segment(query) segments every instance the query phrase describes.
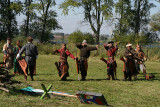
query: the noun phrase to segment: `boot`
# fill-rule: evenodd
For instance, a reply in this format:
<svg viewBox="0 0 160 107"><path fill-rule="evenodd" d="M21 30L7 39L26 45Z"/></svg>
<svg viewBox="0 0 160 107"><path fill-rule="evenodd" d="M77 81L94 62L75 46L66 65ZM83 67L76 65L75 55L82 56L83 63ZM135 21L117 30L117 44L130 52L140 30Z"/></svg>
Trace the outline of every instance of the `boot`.
<svg viewBox="0 0 160 107"><path fill-rule="evenodd" d="M107 80L110 80L110 75L107 75Z"/></svg>
<svg viewBox="0 0 160 107"><path fill-rule="evenodd" d="M129 76L129 81L133 80L132 79L132 76L130 74Z"/></svg>
<svg viewBox="0 0 160 107"><path fill-rule="evenodd" d="M115 80L114 75L112 75L112 80Z"/></svg>
<svg viewBox="0 0 160 107"><path fill-rule="evenodd" d="M31 76L31 81L34 81L33 76Z"/></svg>
<svg viewBox="0 0 160 107"><path fill-rule="evenodd" d="M66 81L67 79L63 77L62 79L61 77L61 81Z"/></svg>
<svg viewBox="0 0 160 107"><path fill-rule="evenodd" d="M24 75L25 81L27 81L27 77L28 76Z"/></svg>
<svg viewBox="0 0 160 107"><path fill-rule="evenodd" d="M143 74L146 75L146 70L143 70Z"/></svg>
<svg viewBox="0 0 160 107"><path fill-rule="evenodd" d="M80 78L82 79L79 81L85 81L85 76Z"/></svg>
<svg viewBox="0 0 160 107"><path fill-rule="evenodd" d="M134 75L134 80L137 80L137 75Z"/></svg>
<svg viewBox="0 0 160 107"><path fill-rule="evenodd" d="M126 81L127 79L126 75L124 73L124 79L122 80Z"/></svg>

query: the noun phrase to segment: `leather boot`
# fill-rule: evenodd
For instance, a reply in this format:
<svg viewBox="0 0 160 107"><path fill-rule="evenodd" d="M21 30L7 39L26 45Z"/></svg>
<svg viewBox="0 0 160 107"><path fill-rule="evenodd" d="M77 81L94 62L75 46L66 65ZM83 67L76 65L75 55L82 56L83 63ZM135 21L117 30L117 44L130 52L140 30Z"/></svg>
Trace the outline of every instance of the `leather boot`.
<svg viewBox="0 0 160 107"><path fill-rule="evenodd" d="M33 76L31 76L31 81L34 81Z"/></svg>
<svg viewBox="0 0 160 107"><path fill-rule="evenodd" d="M87 77L83 76L82 76L80 81L85 81L85 78Z"/></svg>
<svg viewBox="0 0 160 107"><path fill-rule="evenodd" d="M27 81L27 77L28 76L24 75L25 80Z"/></svg>
<svg viewBox="0 0 160 107"><path fill-rule="evenodd" d="M114 75L112 75L112 80L115 80Z"/></svg>
<svg viewBox="0 0 160 107"><path fill-rule="evenodd" d="M110 80L110 75L107 75L107 80Z"/></svg>
<svg viewBox="0 0 160 107"><path fill-rule="evenodd" d="M146 75L146 70L143 70L143 74Z"/></svg>
<svg viewBox="0 0 160 107"><path fill-rule="evenodd" d="M124 73L124 79L122 80L126 81L127 79L126 75Z"/></svg>

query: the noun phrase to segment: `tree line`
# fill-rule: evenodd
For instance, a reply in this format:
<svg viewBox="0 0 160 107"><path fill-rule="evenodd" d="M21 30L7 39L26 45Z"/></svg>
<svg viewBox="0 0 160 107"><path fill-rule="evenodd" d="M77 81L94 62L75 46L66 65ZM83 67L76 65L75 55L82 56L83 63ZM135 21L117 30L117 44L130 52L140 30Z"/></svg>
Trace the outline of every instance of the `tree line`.
<svg viewBox="0 0 160 107"><path fill-rule="evenodd" d="M158 38L158 34L160 31L160 13L157 13L150 18L150 10L156 5L147 0L63 0L59 7L64 15L68 15L68 11L74 11L75 8L83 8L84 20L89 24L91 28L94 33L94 37L98 45L100 41L100 32L101 28L104 23L110 23L111 26L115 26L112 32L112 39L118 42L128 42L132 41L139 42L155 42ZM48 40L49 36L52 35L51 31L57 29L62 29L61 25L60 25L56 19L57 15L56 11L50 9L56 5L56 0L1 0L0 3L0 41L8 37L13 37L18 35L27 36L36 36L42 43ZM24 19L22 24L18 28L16 17L21 14L25 15L25 19Z"/></svg>

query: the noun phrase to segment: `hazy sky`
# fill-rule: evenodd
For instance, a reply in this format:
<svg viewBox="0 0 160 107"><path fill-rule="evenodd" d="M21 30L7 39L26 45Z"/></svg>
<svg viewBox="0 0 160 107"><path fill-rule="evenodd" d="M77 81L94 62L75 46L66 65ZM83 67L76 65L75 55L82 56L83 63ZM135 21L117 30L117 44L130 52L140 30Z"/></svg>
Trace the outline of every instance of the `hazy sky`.
<svg viewBox="0 0 160 107"><path fill-rule="evenodd" d="M76 11L74 12L71 10L67 16L65 16L62 14L62 10L57 7L59 7L58 3L59 4L63 1L65 0L57 0L56 3L57 1L57 5L51 9L55 10L56 10L56 11L58 15L58 17L56 18L61 26L62 26L63 29L61 30L56 30L52 32L61 32L70 34L71 33L75 31L76 30L81 30L83 32L88 32L92 33L92 31L89 25L90 24L85 23L81 23L83 22L84 15L83 17L83 10L81 9L77 10L79 9L74 10ZM104 23L101 29L101 34L110 34L110 32L113 28L114 30L113 26L112 26L108 24L106 23L108 22L104 22ZM160 12L160 3L153 1L155 0L149 0L154 3L157 7L151 9L151 15L157 13L159 10ZM20 16L16 19L20 20L17 22L19 22L19 26L22 21L24 17L25 16L20 15L22 16Z"/></svg>

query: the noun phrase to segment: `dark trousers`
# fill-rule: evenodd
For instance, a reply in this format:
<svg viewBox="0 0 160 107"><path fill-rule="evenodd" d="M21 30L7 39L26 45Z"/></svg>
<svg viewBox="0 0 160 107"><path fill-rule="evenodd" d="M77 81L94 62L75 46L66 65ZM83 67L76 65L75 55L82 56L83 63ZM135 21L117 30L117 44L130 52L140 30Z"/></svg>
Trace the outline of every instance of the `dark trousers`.
<svg viewBox="0 0 160 107"><path fill-rule="evenodd" d="M112 72L114 72L113 68L112 63L108 63L107 66L107 75L114 75L114 73Z"/></svg>
<svg viewBox="0 0 160 107"><path fill-rule="evenodd" d="M85 79L87 75L87 71L88 67L87 58L81 58L80 61L80 66L81 76L82 78L80 79L84 80L85 80Z"/></svg>
<svg viewBox="0 0 160 107"><path fill-rule="evenodd" d="M31 79L33 79L34 67L36 65L27 65L26 73L28 74L28 68L30 72Z"/></svg>
<svg viewBox="0 0 160 107"><path fill-rule="evenodd" d="M135 64L135 61L132 59L128 59L126 63L125 61L125 69L124 73L125 75L125 80L126 78L127 80L128 76L130 81L133 74L136 78L137 74L136 68Z"/></svg>

